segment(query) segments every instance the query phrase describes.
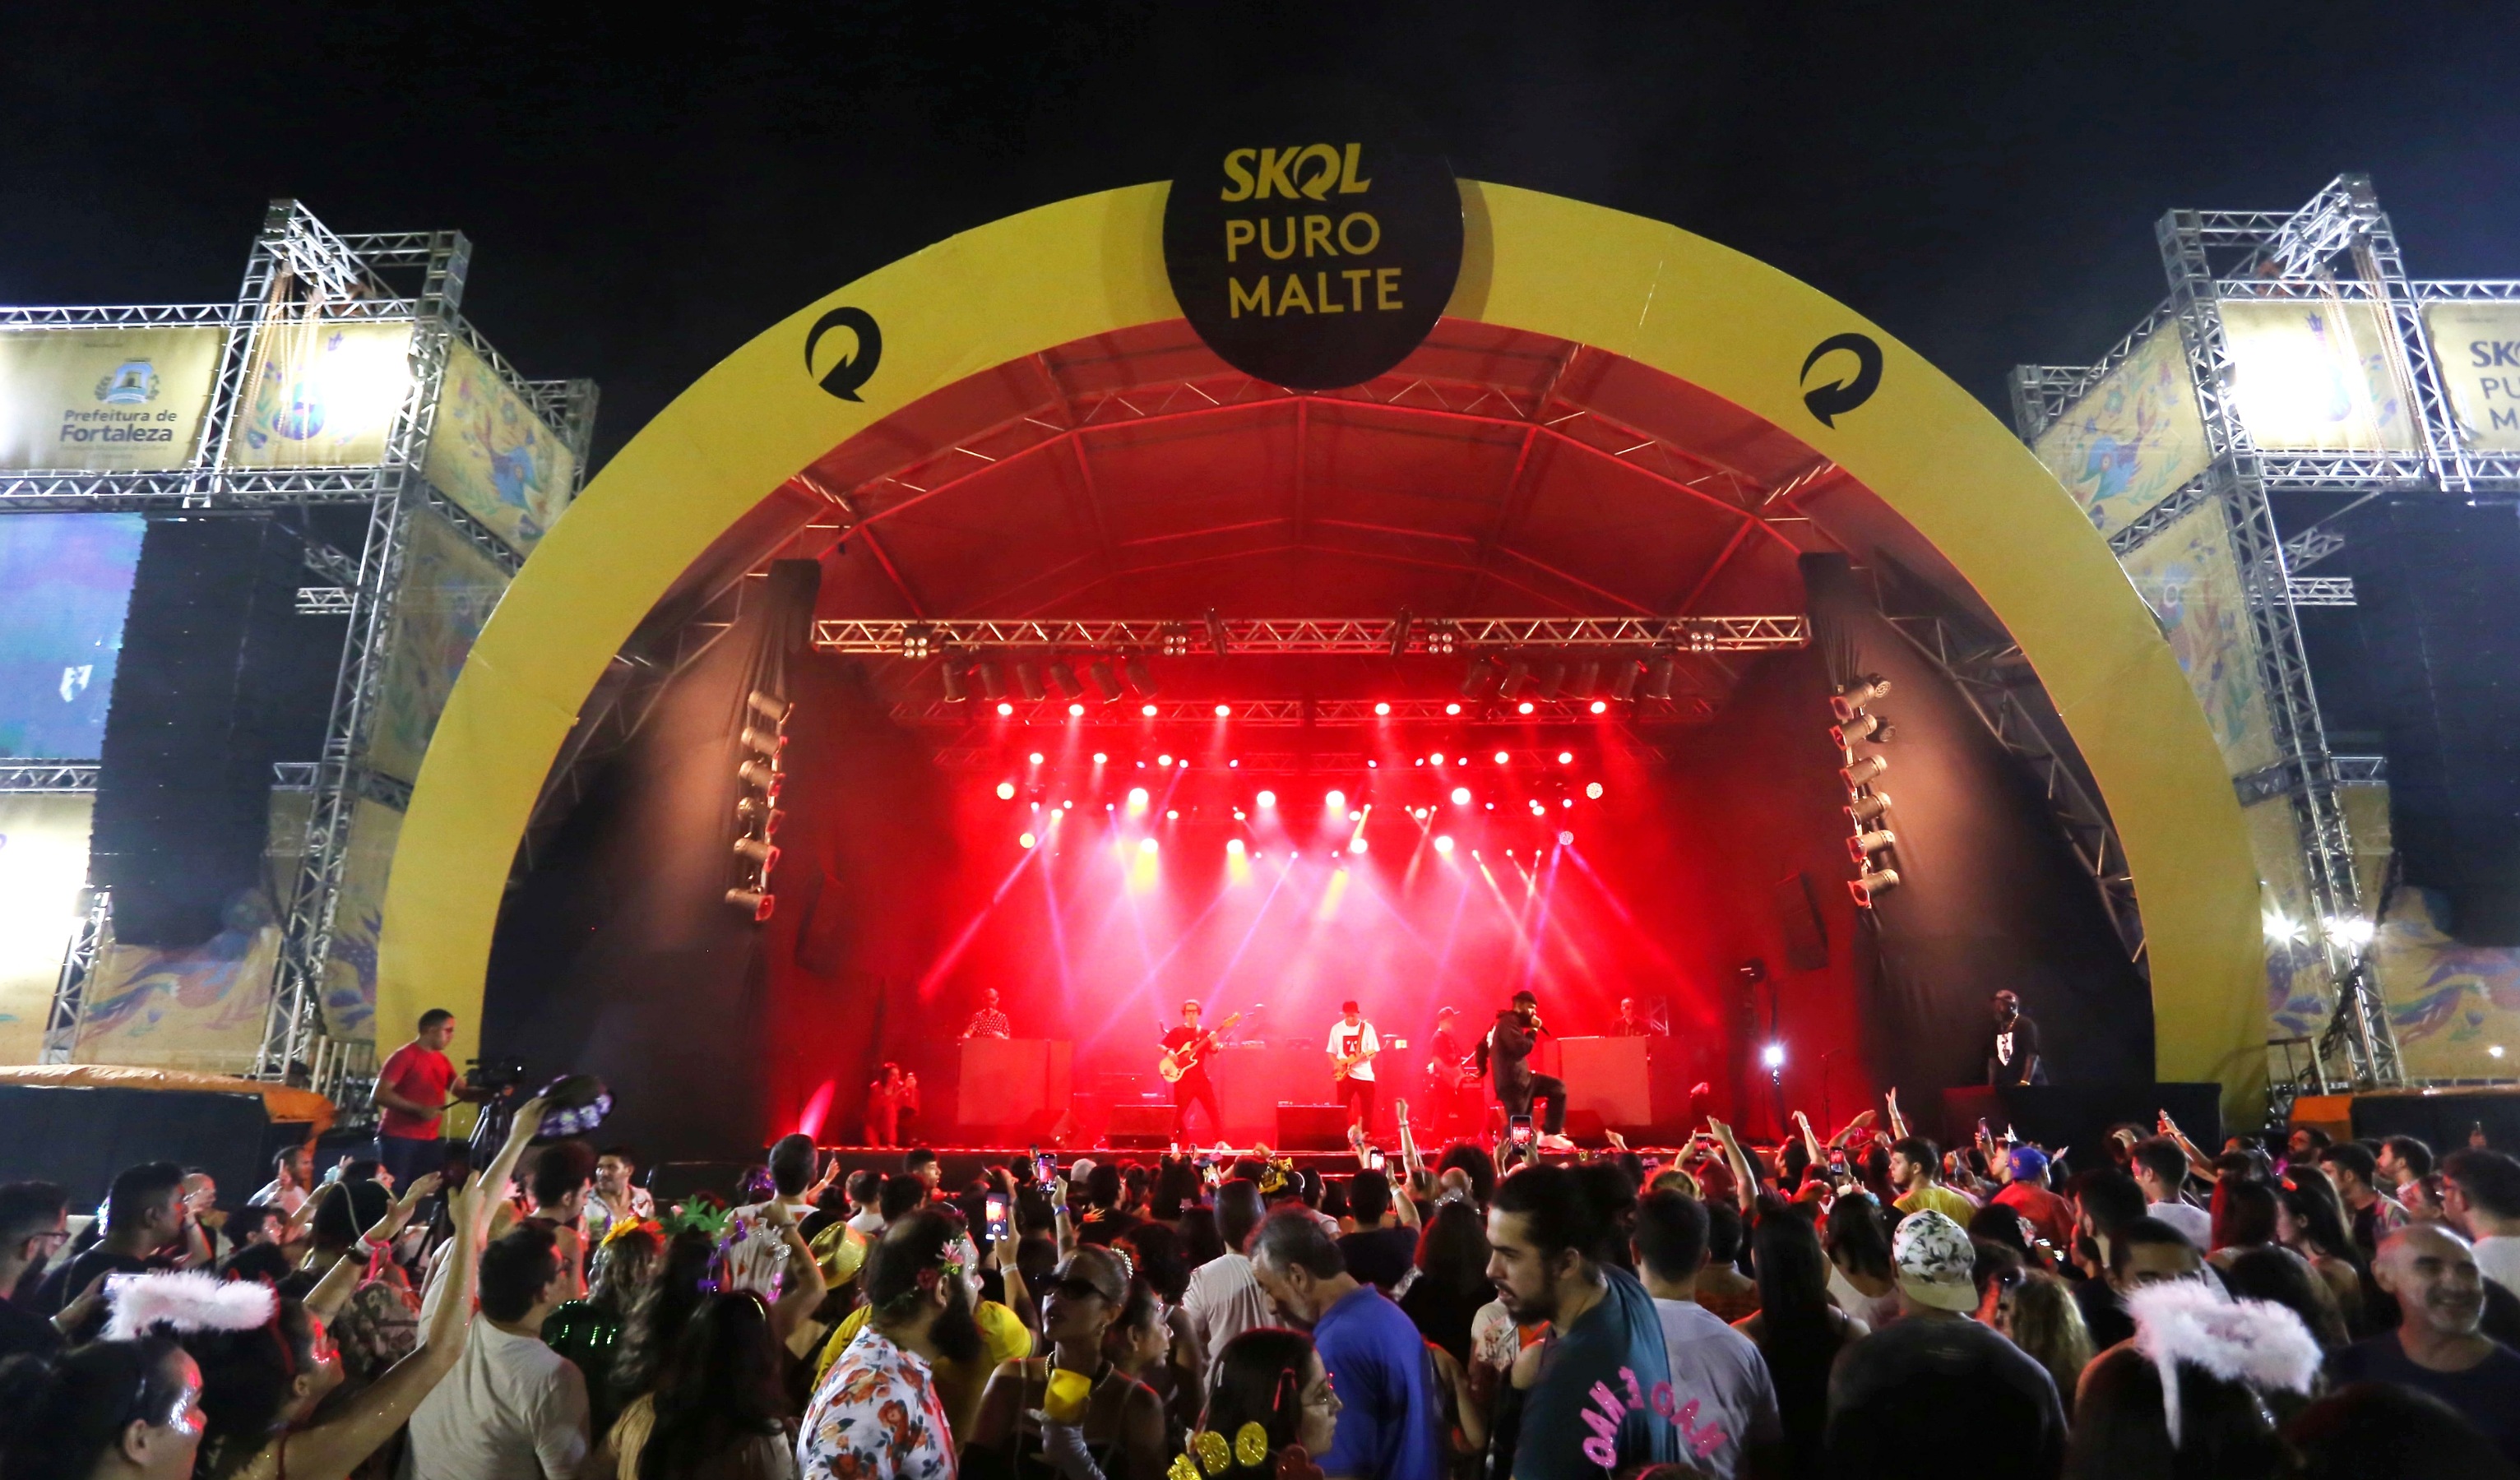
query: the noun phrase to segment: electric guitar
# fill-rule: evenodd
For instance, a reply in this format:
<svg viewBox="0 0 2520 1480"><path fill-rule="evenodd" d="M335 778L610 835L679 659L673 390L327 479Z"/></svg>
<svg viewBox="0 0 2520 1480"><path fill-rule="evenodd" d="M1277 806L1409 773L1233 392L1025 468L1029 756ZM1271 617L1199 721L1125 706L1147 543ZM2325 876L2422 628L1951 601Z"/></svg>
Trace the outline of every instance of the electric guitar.
<svg viewBox="0 0 2520 1480"><path fill-rule="evenodd" d="M1195 1066L1206 1052L1214 1047L1217 1036L1235 1025L1242 1014L1238 1011L1232 1014L1214 1029L1206 1031L1179 1048L1165 1052L1159 1059L1158 1072L1166 1082L1178 1082L1192 1068Z"/></svg>
<svg viewBox="0 0 2520 1480"><path fill-rule="evenodd" d="M1346 1080L1353 1070L1370 1062L1377 1054L1379 1050L1370 1050L1351 1054L1336 1055L1333 1070L1333 1082Z"/></svg>

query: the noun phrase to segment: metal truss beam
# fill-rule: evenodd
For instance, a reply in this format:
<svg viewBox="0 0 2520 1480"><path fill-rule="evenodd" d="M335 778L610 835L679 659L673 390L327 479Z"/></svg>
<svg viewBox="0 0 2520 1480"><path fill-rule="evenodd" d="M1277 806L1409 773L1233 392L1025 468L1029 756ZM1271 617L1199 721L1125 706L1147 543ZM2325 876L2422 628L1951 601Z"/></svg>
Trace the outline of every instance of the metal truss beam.
<svg viewBox="0 0 2520 1480"><path fill-rule="evenodd" d="M24 306L0 305L0 329L32 328L123 328L196 325L219 327L229 324L234 305L225 302L194 304Z"/></svg>
<svg viewBox="0 0 2520 1480"><path fill-rule="evenodd" d="M89 905L73 928L58 977L39 1050L39 1062L50 1064L71 1062L87 992L98 955L111 940L111 899L109 890L91 890Z"/></svg>
<svg viewBox="0 0 2520 1480"><path fill-rule="evenodd" d="M24 513L255 510L309 506L368 504L383 493L384 470L374 466L334 469L279 471L233 470L215 474L197 469L157 471L28 471L0 473L0 514Z"/></svg>
<svg viewBox="0 0 2520 1480"><path fill-rule="evenodd" d="M1771 651L1809 646L1808 621L1798 614L1679 617L1466 618L1414 622L1405 638L1404 652L1438 655L1477 650L1615 648L1691 651ZM830 619L815 622L814 643L822 651L929 657L945 650L1072 650L1182 655L1208 644L1201 620L880 620ZM1395 619L1232 618L1225 621L1229 653L1391 655Z"/></svg>
<svg viewBox="0 0 2520 1480"><path fill-rule="evenodd" d="M1525 700L1518 703L1421 699L1379 701L1289 698L1220 701L1176 700L1109 703L1010 700L992 704L984 700L899 703L890 710L895 722L926 726L975 727L993 724L1026 727L1146 728L1150 726L1347 727L1434 723L1454 726L1556 725L1599 728L1610 715L1620 724L1693 723L1712 715L1712 704L1702 697L1689 695L1670 701Z"/></svg>
<svg viewBox="0 0 2520 1480"><path fill-rule="evenodd" d="M94 792L101 763L93 761L11 761L0 762L0 794L85 794Z"/></svg>

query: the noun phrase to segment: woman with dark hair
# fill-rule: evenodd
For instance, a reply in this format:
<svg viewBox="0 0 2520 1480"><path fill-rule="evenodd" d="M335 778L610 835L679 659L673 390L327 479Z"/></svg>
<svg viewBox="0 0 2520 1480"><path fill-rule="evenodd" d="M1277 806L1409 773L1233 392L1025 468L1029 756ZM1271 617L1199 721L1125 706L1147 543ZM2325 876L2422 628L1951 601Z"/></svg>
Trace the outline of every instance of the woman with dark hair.
<svg viewBox="0 0 2520 1480"><path fill-rule="evenodd" d="M1224 1347L1209 1386L1196 1440L1201 1472L1213 1480L1228 1476L1276 1477L1283 1461L1300 1474L1307 1459L1329 1452L1341 1407L1328 1373L1309 1337L1288 1329L1262 1326L1239 1334ZM1211 1450L1224 1457L1217 1465L1208 1464Z"/></svg>
<svg viewBox="0 0 2520 1480"><path fill-rule="evenodd" d="M624 1410L606 1442L616 1458L616 1480L788 1480L797 1474L792 1441L783 1422L782 1355L773 1337L767 1307L750 1291L706 1295L682 1328L668 1377L659 1391L639 1397Z"/></svg>
<svg viewBox="0 0 2520 1480"><path fill-rule="evenodd" d="M131 1341L96 1341L56 1356L19 1356L0 1363L0 1480L183 1480L193 1474L203 1426L200 1409L203 1375L192 1358L170 1338L153 1336Z"/></svg>
<svg viewBox="0 0 2520 1480"><path fill-rule="evenodd" d="M1763 1198L1751 1238L1761 1309L1733 1325L1760 1348L1774 1381L1785 1442L1788 1474L1800 1477L1822 1474L1829 1371L1840 1350L1869 1332L1867 1323L1830 1304L1826 1260L1812 1223L1800 1210L1773 1198Z"/></svg>
<svg viewBox="0 0 2520 1480"><path fill-rule="evenodd" d="M1827 1291L1841 1310L1872 1326L1895 1317L1899 1309L1889 1233L1881 1206L1868 1192L1851 1191L1835 1198L1821 1232L1828 1261Z"/></svg>
<svg viewBox="0 0 2520 1480"><path fill-rule="evenodd" d="M1204 1363L1184 1368L1175 1360L1176 1342L1167 1324L1165 1304L1143 1277L1131 1279L1128 1294L1104 1340L1103 1351L1117 1371L1150 1388L1163 1403L1166 1415L1164 1450L1176 1450L1189 1425L1194 1420L1200 1397L1197 1381Z"/></svg>
<svg viewBox="0 0 2520 1480"><path fill-rule="evenodd" d="M1459 1170L1467 1184L1466 1189L1472 1201L1483 1210L1493 1196L1498 1174L1494 1159L1484 1147L1464 1141L1449 1146L1443 1154L1436 1168L1440 1186L1446 1179L1446 1174Z"/></svg>
<svg viewBox="0 0 2520 1480"><path fill-rule="evenodd" d="M716 1247L707 1230L689 1226L679 1231L666 1244L660 1262L645 1290L632 1305L610 1375L614 1396L625 1410L630 1400L658 1391L666 1380L685 1326L714 1285L710 1273Z"/></svg>
<svg viewBox="0 0 2520 1480"><path fill-rule="evenodd" d="M1184 1208L1176 1227L1181 1238L1185 1269L1192 1272L1227 1253L1216 1209L1202 1204Z"/></svg>
<svg viewBox="0 0 2520 1480"><path fill-rule="evenodd" d="M2260 1300L2282 1306L2297 1315L2326 1354L2337 1352L2349 1343L2348 1331L2332 1292L2304 1258L2290 1250L2269 1244L2218 1249L2214 1260L2226 1289L2236 1298Z"/></svg>
<svg viewBox="0 0 2520 1480"><path fill-rule="evenodd" d="M2353 1338L2360 1339L2378 1328L2368 1315L2372 1303L2366 1299L2367 1272L2360 1258L2334 1186L2317 1166L2306 1164L2292 1167L2279 1196L2276 1224L2276 1242L2305 1257L2328 1287Z"/></svg>
<svg viewBox="0 0 2520 1480"><path fill-rule="evenodd" d="M1425 1339L1447 1352L1466 1368L1471 1364L1471 1325L1479 1309L1495 1297L1495 1288L1485 1273L1490 1253L1483 1220L1471 1204L1458 1200L1439 1203L1419 1234L1414 1263L1418 1274L1399 1302Z"/></svg>
<svg viewBox="0 0 2520 1480"><path fill-rule="evenodd" d="M587 1296L562 1304L545 1322L541 1336L546 1345L576 1365L587 1379L591 1431L599 1436L608 1430L621 1409L610 1378L630 1314L661 1264L664 1241L653 1223L626 1220L612 1225L595 1253L593 1282Z"/></svg>
<svg viewBox="0 0 2520 1480"><path fill-rule="evenodd" d="M1183 1305L1191 1272L1182 1255L1179 1235L1165 1224L1149 1222L1133 1229L1117 1245L1132 1259L1138 1279L1151 1290L1150 1324L1142 1331L1133 1324L1134 1299L1119 1324L1132 1332L1128 1339L1132 1351L1144 1360L1136 1365L1122 1360L1123 1369L1154 1389L1180 1427L1193 1419L1207 1360L1202 1330Z"/></svg>
<svg viewBox="0 0 2520 1480"><path fill-rule="evenodd" d="M2268 1184L2226 1176L2216 1183L2211 1208L2210 1257L2219 1267L2227 1263L2227 1251L2233 1255L2245 1249L2271 1246L2276 1243L2279 1191Z"/></svg>

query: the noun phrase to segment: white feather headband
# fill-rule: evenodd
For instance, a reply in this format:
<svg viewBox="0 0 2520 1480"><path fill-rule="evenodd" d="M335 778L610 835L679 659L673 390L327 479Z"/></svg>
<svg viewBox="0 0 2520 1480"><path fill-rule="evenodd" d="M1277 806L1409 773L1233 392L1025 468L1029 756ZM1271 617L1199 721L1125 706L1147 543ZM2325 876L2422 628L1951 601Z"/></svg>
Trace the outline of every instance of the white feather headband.
<svg viewBox="0 0 2520 1480"><path fill-rule="evenodd" d="M251 1280L225 1280L205 1272L148 1273L110 1280L107 1295L112 1310L104 1338L128 1341L162 1325L180 1333L209 1330L250 1330L271 1323L276 1311L276 1295L270 1286Z"/></svg>
<svg viewBox="0 0 2520 1480"><path fill-rule="evenodd" d="M2274 1390L2309 1394L2323 1362L2321 1349L2296 1313L2272 1302L2229 1299L2218 1286L2197 1278L2153 1284L2125 1297L2137 1326L2135 1348L2155 1366L2162 1386L2166 1426L2174 1448L2180 1443L2182 1416L2176 1368L2181 1363L2193 1366L2220 1379L2242 1383L2261 1394Z"/></svg>

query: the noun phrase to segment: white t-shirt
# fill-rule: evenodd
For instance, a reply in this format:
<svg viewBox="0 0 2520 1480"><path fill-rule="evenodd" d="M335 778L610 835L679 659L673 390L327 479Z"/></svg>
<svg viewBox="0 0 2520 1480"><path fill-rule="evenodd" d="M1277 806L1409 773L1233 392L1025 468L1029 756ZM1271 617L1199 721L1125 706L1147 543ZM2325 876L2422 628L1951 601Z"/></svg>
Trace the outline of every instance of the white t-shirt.
<svg viewBox="0 0 2520 1480"><path fill-rule="evenodd" d="M1656 1298L1653 1302L1663 1329L1672 1375L1672 1403L1684 1449L1694 1463L1719 1480L1731 1480L1740 1463L1745 1443L1773 1443L1781 1436L1778 1403L1770 1373L1757 1346L1712 1312L1693 1302Z"/></svg>
<svg viewBox="0 0 2520 1480"><path fill-rule="evenodd" d="M2473 1246L2473 1256L2483 1276L2520 1294L2520 1236L2502 1235L2490 1235L2476 1241Z"/></svg>
<svg viewBox="0 0 2520 1480"><path fill-rule="evenodd" d="M1353 1028L1342 1020L1333 1024L1328 1043L1328 1052L1341 1057L1379 1052L1378 1039L1371 1022L1362 1020ZM1364 1082L1372 1083L1375 1077L1372 1060L1368 1059L1357 1064L1348 1071L1348 1077Z"/></svg>
<svg viewBox="0 0 2520 1480"><path fill-rule="evenodd" d="M589 1451L589 1405L584 1379L577 1367L535 1338L512 1334L476 1318L457 1365L423 1401L409 1421L409 1441L398 1474L408 1480L574 1480Z"/></svg>
<svg viewBox="0 0 2520 1480"><path fill-rule="evenodd" d="M2148 1202L2146 1215L2173 1227L2201 1252L2209 1251L2211 1237L2211 1215L2205 1210L2183 1202Z"/></svg>
<svg viewBox="0 0 2520 1480"><path fill-rule="evenodd" d="M1190 1278L1182 1306L1201 1330L1212 1363L1221 1354L1226 1343L1245 1330L1282 1323L1267 1293L1257 1284L1249 1258L1238 1253L1229 1253L1195 1268Z"/></svg>

